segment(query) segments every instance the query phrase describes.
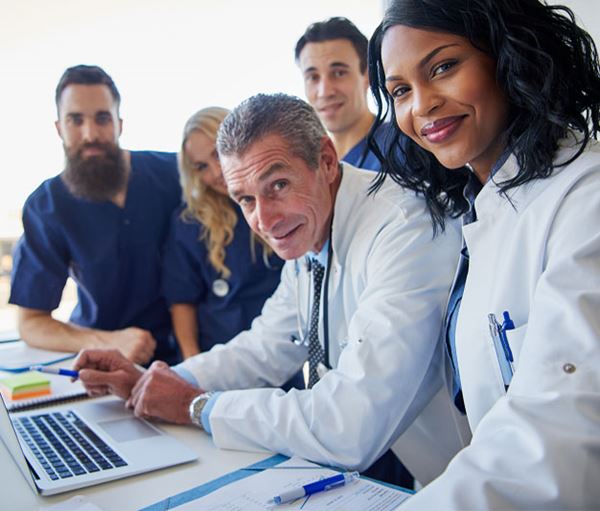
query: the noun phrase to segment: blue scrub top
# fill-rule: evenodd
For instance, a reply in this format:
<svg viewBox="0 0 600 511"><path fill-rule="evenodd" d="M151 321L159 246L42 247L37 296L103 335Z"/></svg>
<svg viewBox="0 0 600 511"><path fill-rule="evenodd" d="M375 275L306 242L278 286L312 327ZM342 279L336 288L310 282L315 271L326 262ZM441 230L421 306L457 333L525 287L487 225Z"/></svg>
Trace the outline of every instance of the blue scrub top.
<svg viewBox="0 0 600 511"><path fill-rule="evenodd" d="M78 325L105 330L115 330L133 326L150 330L158 343L155 358L171 360L176 348L170 336L170 315L161 293L160 276L162 254L172 212L182 202L175 153L131 152L131 169L124 209L109 201L94 202L72 196L59 175L44 182L26 201L23 212L24 233L15 248L9 303L33 309L52 311L59 305L67 277L71 276L77 284L78 302L69 320Z"/></svg>
<svg viewBox="0 0 600 511"><path fill-rule="evenodd" d="M342 159L342 161L359 168L368 170L379 171L381 170L381 164L375 154L369 150L366 154L363 160L363 155L367 147L367 137L363 137ZM382 149L387 145L386 137L390 129L390 123L383 123L375 133L375 140Z"/></svg>
<svg viewBox="0 0 600 511"><path fill-rule="evenodd" d="M169 304L184 303L197 305L199 336L198 341L201 351L206 351L216 344L227 342L240 332L249 328L253 319L260 314L264 303L272 294L279 283L283 261L273 253L268 259L268 267L263 260L263 250L259 242L255 244L256 261L252 261L250 246L251 232L238 206L234 205L238 220L234 230L232 242L226 248L225 263L232 273L224 285L223 278L210 263L205 241L199 239L203 226L195 220L181 219L182 206L172 217L171 230L164 259L163 280L163 290Z"/></svg>

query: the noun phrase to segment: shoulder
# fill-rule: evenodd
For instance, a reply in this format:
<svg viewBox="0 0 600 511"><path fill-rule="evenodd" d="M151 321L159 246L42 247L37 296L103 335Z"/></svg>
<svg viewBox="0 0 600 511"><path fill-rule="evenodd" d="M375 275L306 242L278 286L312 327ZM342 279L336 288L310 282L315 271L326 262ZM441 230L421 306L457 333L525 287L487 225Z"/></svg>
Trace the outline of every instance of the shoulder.
<svg viewBox="0 0 600 511"><path fill-rule="evenodd" d="M34 211L46 215L54 213L60 206L66 202L76 200L69 192L59 175L44 181L30 194L25 203L24 211Z"/></svg>
<svg viewBox="0 0 600 511"><path fill-rule="evenodd" d="M378 218L398 218L407 219L413 216L418 215L426 211L425 201L414 192L399 185L388 178L375 190L373 189L377 175L370 172L355 168L344 163L344 174L336 202L336 216L338 212L338 199L344 215L355 216L354 212L369 216L374 214Z"/></svg>
<svg viewBox="0 0 600 511"><path fill-rule="evenodd" d="M179 200L181 192L177 167L177 158L175 153L152 151L130 151L131 159L132 181L139 185L143 183L147 186L169 191L169 193L175 194Z"/></svg>
<svg viewBox="0 0 600 511"><path fill-rule="evenodd" d="M177 163L177 158L176 153L153 151L130 151L131 157L131 165L134 172L141 172L162 178L167 177L173 179L178 180Z"/></svg>
<svg viewBox="0 0 600 511"><path fill-rule="evenodd" d="M585 187L592 187L600 191L600 145L594 141L590 142L581 154L571 161L576 154L578 147L564 140L557 152L555 160L556 167L552 175L546 178L535 180L520 186L509 196L515 200L515 204L518 210L521 204L523 210L530 205L534 209L554 209L572 189L579 186L585 180Z"/></svg>
<svg viewBox="0 0 600 511"><path fill-rule="evenodd" d="M149 167L155 169L177 169L177 157L175 152L148 151L144 150L145 151L130 151L132 163L132 165Z"/></svg>

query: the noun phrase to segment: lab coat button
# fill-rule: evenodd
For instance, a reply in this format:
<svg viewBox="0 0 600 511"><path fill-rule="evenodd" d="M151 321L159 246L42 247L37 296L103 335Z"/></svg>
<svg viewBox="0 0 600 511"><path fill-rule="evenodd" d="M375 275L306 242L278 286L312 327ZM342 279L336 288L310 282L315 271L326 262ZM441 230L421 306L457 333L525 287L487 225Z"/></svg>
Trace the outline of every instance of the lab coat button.
<svg viewBox="0 0 600 511"><path fill-rule="evenodd" d="M570 374L574 373L576 370L576 366L573 364L569 363L565 363L562 368L565 373Z"/></svg>

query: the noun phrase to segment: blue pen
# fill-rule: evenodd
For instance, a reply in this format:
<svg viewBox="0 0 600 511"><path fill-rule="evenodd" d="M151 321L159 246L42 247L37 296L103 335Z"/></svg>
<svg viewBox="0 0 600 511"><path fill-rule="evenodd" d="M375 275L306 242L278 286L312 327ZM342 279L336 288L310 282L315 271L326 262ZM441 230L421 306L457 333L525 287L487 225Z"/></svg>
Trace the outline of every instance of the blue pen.
<svg viewBox="0 0 600 511"><path fill-rule="evenodd" d="M343 473L308 484L301 487L283 492L272 499L275 504L282 504L320 492L325 491L348 484L356 480L361 476L356 471Z"/></svg>
<svg viewBox="0 0 600 511"><path fill-rule="evenodd" d="M503 322L499 330L504 351L507 359L511 363L511 368L514 361L513 355L507 338L506 331L511 330L515 328L514 323L511 318L508 311L503 311Z"/></svg>
<svg viewBox="0 0 600 511"><path fill-rule="evenodd" d="M30 371L37 371L43 373L59 375L75 378L78 378L79 375L78 371L60 368L56 368L39 365L35 365L30 367Z"/></svg>
<svg viewBox="0 0 600 511"><path fill-rule="evenodd" d="M492 313L488 314L489 329L503 381L505 388L508 388L512 379L513 373L513 369L511 361L512 353L508 344L503 326L497 321L495 314Z"/></svg>

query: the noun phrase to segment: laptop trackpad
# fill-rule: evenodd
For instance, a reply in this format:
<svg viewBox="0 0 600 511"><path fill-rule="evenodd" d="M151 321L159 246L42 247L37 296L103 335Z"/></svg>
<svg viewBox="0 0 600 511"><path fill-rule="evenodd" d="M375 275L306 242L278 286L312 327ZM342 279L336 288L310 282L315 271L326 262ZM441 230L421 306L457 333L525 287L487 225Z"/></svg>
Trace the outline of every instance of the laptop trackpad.
<svg viewBox="0 0 600 511"><path fill-rule="evenodd" d="M124 418L126 419L109 420L96 423L111 437L118 442L126 442L134 440L139 440L150 437L160 435L159 432L145 423L135 418Z"/></svg>

